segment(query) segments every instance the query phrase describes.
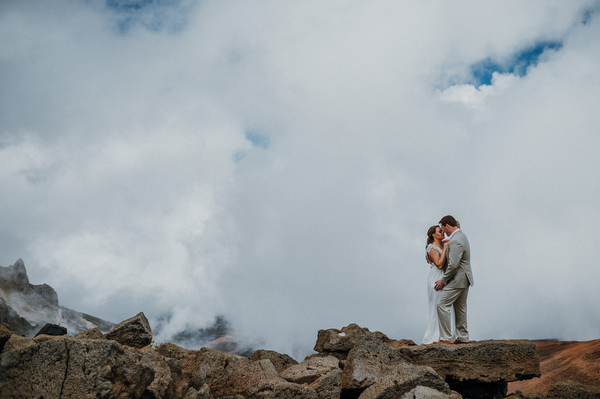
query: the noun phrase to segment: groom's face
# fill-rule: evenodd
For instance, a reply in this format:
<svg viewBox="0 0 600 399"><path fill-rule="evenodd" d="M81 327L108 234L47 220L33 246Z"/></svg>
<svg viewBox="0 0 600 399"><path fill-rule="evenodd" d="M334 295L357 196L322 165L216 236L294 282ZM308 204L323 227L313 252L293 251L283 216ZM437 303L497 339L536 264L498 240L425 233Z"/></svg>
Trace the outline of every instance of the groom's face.
<svg viewBox="0 0 600 399"><path fill-rule="evenodd" d="M439 226L443 227L442 228L442 229L446 235L447 236L451 235L450 234L450 232L448 230L449 225L445 224Z"/></svg>

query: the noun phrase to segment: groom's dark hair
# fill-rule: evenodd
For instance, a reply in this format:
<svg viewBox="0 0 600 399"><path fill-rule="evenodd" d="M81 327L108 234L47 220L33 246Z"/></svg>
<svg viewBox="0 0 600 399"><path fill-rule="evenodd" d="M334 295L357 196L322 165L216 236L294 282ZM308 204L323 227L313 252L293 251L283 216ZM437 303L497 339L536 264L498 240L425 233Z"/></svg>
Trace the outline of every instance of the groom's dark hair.
<svg viewBox="0 0 600 399"><path fill-rule="evenodd" d="M444 216L440 221L439 224L443 226L444 225L449 225L455 227L459 226L456 220L453 216L449 215L446 215L448 216Z"/></svg>

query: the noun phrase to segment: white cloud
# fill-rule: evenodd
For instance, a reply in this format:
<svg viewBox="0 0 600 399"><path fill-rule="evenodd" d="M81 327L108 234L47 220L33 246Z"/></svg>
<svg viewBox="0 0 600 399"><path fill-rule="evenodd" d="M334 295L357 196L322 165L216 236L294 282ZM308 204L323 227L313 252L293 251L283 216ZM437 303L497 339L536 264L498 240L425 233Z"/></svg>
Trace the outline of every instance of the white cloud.
<svg viewBox="0 0 600 399"><path fill-rule="evenodd" d="M0 43L0 158L4 163L0 180L7 193L0 203L6 222L0 233L6 244L0 263L7 265L23 257L33 283L45 282L57 289L62 305L118 321L143 310L152 319L174 309L173 330L187 321L202 328L221 312L250 340L263 339L264 346L301 356L311 350L318 329L357 323L398 338L421 339L426 321L424 242L427 228L449 212L459 218L472 243L476 285L469 294L472 338L505 337L591 339L598 326L591 304L599 301L597 291L585 284L600 273L587 256L598 221L597 131L599 28L597 15L581 25L582 11L598 2L553 2L439 3L291 3L205 2L183 7L188 12L180 29L145 29L143 22L115 31L116 17L80 2L47 9L10 1L0 8L0 34L11 39ZM540 40L562 40L563 46L522 76L495 74L491 85L476 87L451 81L469 75L469 66L486 58L504 59ZM575 306L583 311L562 324L552 320ZM250 131L268 139L268 145L254 146L245 134Z"/></svg>

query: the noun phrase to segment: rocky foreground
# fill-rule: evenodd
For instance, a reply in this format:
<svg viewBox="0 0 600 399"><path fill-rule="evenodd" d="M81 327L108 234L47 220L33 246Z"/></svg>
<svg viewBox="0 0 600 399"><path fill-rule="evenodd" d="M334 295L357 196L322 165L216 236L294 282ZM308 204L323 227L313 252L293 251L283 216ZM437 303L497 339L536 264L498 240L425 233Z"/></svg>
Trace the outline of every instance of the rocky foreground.
<svg viewBox="0 0 600 399"><path fill-rule="evenodd" d="M536 345L528 340L482 341L459 345L416 345L410 340L391 340L384 333L370 331L353 324L341 329L319 330L315 347L316 353L299 363L287 355L261 349L248 358L213 349L187 350L173 344L152 345L152 332L146 317L141 313L115 326L105 335L96 327L73 336L53 336L43 335L30 339L17 334L7 325L0 325L0 398L171 398L199 399L220 398L235 399L258 398L371 399L400 398L502 398L507 396L507 383L540 377L540 362ZM559 398L550 391L548 395L534 396L519 393L512 398ZM587 396L582 397L597 397L593 391L577 385Z"/></svg>

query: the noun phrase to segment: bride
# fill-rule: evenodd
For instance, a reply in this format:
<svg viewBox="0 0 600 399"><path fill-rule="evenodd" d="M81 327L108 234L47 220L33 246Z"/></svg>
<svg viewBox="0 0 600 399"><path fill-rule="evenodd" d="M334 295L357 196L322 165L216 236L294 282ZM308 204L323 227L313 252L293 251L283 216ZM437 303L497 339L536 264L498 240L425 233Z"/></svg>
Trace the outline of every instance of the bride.
<svg viewBox="0 0 600 399"><path fill-rule="evenodd" d="M437 310L437 305L441 291L435 291L434 286L436 281L441 279L444 272L446 261L446 255L448 244L447 240L444 243L444 232L438 224L430 227L427 233L426 256L426 260L430 266L430 271L427 280L427 289L429 313L429 319L428 326L423 339L423 344L430 344L439 340L439 328Z"/></svg>

